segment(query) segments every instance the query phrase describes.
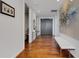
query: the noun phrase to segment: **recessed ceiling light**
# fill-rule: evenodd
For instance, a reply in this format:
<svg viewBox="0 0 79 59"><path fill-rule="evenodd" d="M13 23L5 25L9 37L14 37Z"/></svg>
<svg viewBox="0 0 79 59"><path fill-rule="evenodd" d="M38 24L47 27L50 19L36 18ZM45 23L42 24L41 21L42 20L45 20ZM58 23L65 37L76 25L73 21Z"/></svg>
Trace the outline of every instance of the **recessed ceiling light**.
<svg viewBox="0 0 79 59"><path fill-rule="evenodd" d="M69 0L72 1L74 0Z"/></svg>
<svg viewBox="0 0 79 59"><path fill-rule="evenodd" d="M39 13L40 13L40 10L36 11Z"/></svg>
<svg viewBox="0 0 79 59"><path fill-rule="evenodd" d="M57 0L58 3L60 0Z"/></svg>

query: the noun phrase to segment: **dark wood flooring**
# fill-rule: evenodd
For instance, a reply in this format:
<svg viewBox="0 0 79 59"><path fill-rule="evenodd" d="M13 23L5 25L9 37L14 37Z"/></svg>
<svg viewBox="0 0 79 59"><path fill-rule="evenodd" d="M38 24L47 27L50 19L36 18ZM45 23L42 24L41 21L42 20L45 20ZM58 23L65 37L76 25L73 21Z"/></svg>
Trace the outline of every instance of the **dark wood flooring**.
<svg viewBox="0 0 79 59"><path fill-rule="evenodd" d="M39 37L34 41L30 44L25 43L27 44L25 44L25 49L22 53L17 56L17 58L65 58L61 52L62 55L60 57L59 51L56 45L56 43L53 37L49 36L41 36Z"/></svg>

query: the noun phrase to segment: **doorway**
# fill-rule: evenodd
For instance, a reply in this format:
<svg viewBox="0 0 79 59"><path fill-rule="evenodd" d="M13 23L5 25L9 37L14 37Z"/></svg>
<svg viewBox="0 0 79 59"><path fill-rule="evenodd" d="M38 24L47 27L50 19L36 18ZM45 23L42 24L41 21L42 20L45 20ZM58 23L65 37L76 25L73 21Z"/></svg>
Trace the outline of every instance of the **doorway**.
<svg viewBox="0 0 79 59"><path fill-rule="evenodd" d="M29 9L26 3L25 4L25 44L29 43Z"/></svg>
<svg viewBox="0 0 79 59"><path fill-rule="evenodd" d="M52 19L41 19L41 35L51 35L52 37L52 22L53 24Z"/></svg>

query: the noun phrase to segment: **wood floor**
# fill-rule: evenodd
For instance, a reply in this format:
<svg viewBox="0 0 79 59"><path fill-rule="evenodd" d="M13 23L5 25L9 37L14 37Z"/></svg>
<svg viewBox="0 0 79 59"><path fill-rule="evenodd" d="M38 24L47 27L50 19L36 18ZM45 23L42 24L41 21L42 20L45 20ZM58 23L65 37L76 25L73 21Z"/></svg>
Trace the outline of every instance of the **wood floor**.
<svg viewBox="0 0 79 59"><path fill-rule="evenodd" d="M50 36L41 36L37 38L34 42L30 44L26 44L25 46L25 50L20 54L16 57L18 58L64 58L64 56L60 56L58 49L55 42L54 38L53 38ZM62 53L61 52L61 54L62 54Z"/></svg>

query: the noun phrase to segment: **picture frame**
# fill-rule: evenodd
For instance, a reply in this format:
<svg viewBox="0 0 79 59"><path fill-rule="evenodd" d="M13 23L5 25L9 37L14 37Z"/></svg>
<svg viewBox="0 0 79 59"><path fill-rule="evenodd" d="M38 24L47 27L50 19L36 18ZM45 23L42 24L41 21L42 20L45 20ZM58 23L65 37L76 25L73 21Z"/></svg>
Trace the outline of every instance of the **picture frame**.
<svg viewBox="0 0 79 59"><path fill-rule="evenodd" d="M14 8L8 4L0 0L0 13L13 17L15 17L15 8Z"/></svg>

